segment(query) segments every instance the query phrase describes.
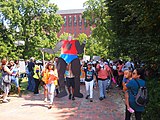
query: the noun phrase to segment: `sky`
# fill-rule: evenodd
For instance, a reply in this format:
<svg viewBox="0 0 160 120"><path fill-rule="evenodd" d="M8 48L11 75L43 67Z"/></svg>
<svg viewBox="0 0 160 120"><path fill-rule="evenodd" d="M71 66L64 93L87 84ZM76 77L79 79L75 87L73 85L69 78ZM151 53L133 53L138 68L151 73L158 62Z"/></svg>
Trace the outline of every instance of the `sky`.
<svg viewBox="0 0 160 120"><path fill-rule="evenodd" d="M63 10L72 9L83 9L83 3L88 0L50 0L51 3L54 3L58 5L59 10Z"/></svg>

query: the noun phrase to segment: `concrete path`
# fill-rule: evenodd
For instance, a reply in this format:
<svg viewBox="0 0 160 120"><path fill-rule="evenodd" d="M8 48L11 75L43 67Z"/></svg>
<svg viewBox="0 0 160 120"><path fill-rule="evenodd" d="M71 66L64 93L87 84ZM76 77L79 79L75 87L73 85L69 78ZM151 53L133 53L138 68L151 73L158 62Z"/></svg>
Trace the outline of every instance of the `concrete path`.
<svg viewBox="0 0 160 120"><path fill-rule="evenodd" d="M67 96L63 98L55 98L54 101L54 107L51 109L47 109L48 103L43 102L43 94L38 95L40 96L35 96L31 93L24 95L23 94L21 98L19 98L15 96L11 96L11 101L8 103L0 103L0 120L124 120L124 102L122 99L122 93L119 89L114 87L109 93L108 92L107 98L102 101L99 100L98 92L98 88L94 88L94 97L93 102L89 102L91 101L85 99L85 96L84 98L78 98L74 101L68 99L68 96ZM85 86L81 84L81 93L83 93L86 97L85 90Z"/></svg>

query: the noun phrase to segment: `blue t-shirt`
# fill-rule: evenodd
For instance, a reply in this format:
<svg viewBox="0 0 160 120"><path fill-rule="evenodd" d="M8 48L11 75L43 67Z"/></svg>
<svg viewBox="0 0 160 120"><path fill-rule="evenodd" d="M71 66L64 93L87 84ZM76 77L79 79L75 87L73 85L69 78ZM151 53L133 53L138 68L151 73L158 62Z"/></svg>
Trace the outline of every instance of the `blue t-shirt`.
<svg viewBox="0 0 160 120"><path fill-rule="evenodd" d="M141 112L145 111L144 110L144 107L142 106L137 105L135 101L135 96L133 95L137 95L139 87L138 86L137 82L133 79L131 80L130 80L128 84L126 86L128 89L129 99L129 103L130 107L136 111ZM138 81L140 85L141 86L145 86L145 81L140 79L136 81Z"/></svg>
<svg viewBox="0 0 160 120"><path fill-rule="evenodd" d="M85 81L90 82L88 81L92 81L95 74L95 72L92 68L92 70L84 69L85 75Z"/></svg>

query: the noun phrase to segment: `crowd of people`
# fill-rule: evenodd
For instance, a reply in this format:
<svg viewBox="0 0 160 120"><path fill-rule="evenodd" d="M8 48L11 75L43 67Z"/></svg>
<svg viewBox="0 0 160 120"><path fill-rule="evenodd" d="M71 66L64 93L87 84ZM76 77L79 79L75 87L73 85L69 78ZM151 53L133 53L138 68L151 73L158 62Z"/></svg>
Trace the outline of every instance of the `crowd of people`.
<svg viewBox="0 0 160 120"><path fill-rule="evenodd" d="M137 80L141 86L145 85L144 77L144 72L143 68L144 64L142 64L137 67L136 64L131 61L124 62L121 60L116 60L116 61L100 59L96 61L94 60L87 61L81 60L81 76L80 82L85 83L86 91L86 99L89 99L90 103L94 101L93 91L94 93L94 87L98 87L99 93L99 100L102 101L108 97L106 91L110 90L112 83L117 87L124 91L125 99L126 111L126 115L125 120L130 120L131 113L135 112L136 119L139 120L141 119L141 114L144 110L144 107L136 105L134 101L134 96L132 92L136 94L138 90L137 82L136 84L135 80ZM44 63L40 60L36 60L32 57L29 61L26 62L26 71L28 83L27 90L32 92L36 95L39 95L39 87L42 86L44 93L44 102L47 102L49 98L49 104L48 108L51 109L53 105L53 101L55 96L59 95L59 88L57 68L57 64L58 56L53 61L49 61ZM11 83L15 84L18 91L18 95L20 96L22 95L21 90L19 84L19 78L20 74L19 69L19 62L12 60L8 62L5 58L1 61L2 65L1 70L3 79L1 83L1 88L4 92L2 98L3 96L3 103L9 103L8 95L10 88ZM65 75L66 87L68 91L68 100L76 100L74 94L75 85L74 76L71 69L71 64L68 64L66 70ZM8 79L5 82L4 79ZM138 68L141 67L141 69Z"/></svg>

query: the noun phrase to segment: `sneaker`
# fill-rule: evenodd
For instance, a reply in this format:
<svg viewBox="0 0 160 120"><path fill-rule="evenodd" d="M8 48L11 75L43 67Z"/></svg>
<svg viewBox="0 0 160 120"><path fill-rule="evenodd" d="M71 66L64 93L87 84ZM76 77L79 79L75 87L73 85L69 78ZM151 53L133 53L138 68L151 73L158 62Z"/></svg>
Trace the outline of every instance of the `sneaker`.
<svg viewBox="0 0 160 120"><path fill-rule="evenodd" d="M2 103L8 103L10 101L6 100L3 100Z"/></svg>
<svg viewBox="0 0 160 120"><path fill-rule="evenodd" d="M86 99L88 99L90 95L88 95L87 94Z"/></svg>
<svg viewBox="0 0 160 120"><path fill-rule="evenodd" d="M69 99L71 99L72 95L73 94L69 94Z"/></svg>
<svg viewBox="0 0 160 120"><path fill-rule="evenodd" d="M72 100L75 100L74 96L73 95Z"/></svg>
<svg viewBox="0 0 160 120"><path fill-rule="evenodd" d="M103 99L103 97L100 97L99 100L102 101Z"/></svg>
<svg viewBox="0 0 160 120"><path fill-rule="evenodd" d="M38 92L37 94L33 94L36 96L40 95L39 94Z"/></svg>
<svg viewBox="0 0 160 120"><path fill-rule="evenodd" d="M44 102L47 102L47 98L46 99L45 97Z"/></svg>

